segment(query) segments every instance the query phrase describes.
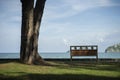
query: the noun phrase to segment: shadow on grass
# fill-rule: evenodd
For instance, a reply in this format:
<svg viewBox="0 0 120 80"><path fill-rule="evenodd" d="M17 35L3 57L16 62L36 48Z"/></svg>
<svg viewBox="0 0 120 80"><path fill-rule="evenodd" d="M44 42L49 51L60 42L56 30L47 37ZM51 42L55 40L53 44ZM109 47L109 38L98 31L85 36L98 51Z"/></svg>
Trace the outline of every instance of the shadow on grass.
<svg viewBox="0 0 120 80"><path fill-rule="evenodd" d="M83 75L73 74L59 74L61 75L53 74L26 74L19 76L8 76L1 74L0 75L0 80L120 80L120 78L106 77L102 76L88 75L84 75L82 74Z"/></svg>
<svg viewBox="0 0 120 80"><path fill-rule="evenodd" d="M14 60L10 59L0 59L0 64L9 63L13 62L20 63L20 60L18 59L12 59Z"/></svg>
<svg viewBox="0 0 120 80"><path fill-rule="evenodd" d="M90 61L84 62L74 61L72 62L68 61L65 61L61 62L56 62L59 64L66 64L70 67L62 66L56 66L59 68L64 69L62 68L68 69L72 68L70 69L74 68L72 69L76 68L80 68L94 70L107 71L113 71L120 72L120 63L116 62L117 63L113 62L88 62Z"/></svg>
<svg viewBox="0 0 120 80"><path fill-rule="evenodd" d="M113 71L120 72L120 63L118 62L102 62L88 61L71 61L73 62L69 61L53 61L51 62L56 64L52 64L48 66L55 67L61 69L70 69L74 68L72 69L77 68L89 69L94 70L100 70L104 71L102 70L107 71ZM11 60L7 59L9 60L0 60L0 64L8 63L13 62L22 64L24 63L21 63L19 59ZM45 66L43 65L35 65L38 66ZM47 61L50 62L52 61Z"/></svg>
<svg viewBox="0 0 120 80"><path fill-rule="evenodd" d="M4 75L4 73L2 74L1 72L0 76L0 80L120 80L120 76L118 77L114 77L110 76L112 77L100 76L92 75L88 74L90 75L82 74L71 74L73 73L65 74L58 74L60 75L56 74L35 74L23 72L7 72L8 74L12 74L15 75L13 74L17 75L15 74L19 75L17 76ZM115 65L117 64L115 63L116 64L112 63L114 64L108 63L94 63L90 62L92 63L86 62L80 62L74 61L76 62L64 61L52 61L57 64L50 67L54 67L62 69L71 69L78 68L91 69L102 70L115 71L119 72L120 70L120 64ZM6 63L13 62L20 63L19 60L7 60L3 61L0 61L1 65L2 63ZM106 66L107 65L109 66Z"/></svg>

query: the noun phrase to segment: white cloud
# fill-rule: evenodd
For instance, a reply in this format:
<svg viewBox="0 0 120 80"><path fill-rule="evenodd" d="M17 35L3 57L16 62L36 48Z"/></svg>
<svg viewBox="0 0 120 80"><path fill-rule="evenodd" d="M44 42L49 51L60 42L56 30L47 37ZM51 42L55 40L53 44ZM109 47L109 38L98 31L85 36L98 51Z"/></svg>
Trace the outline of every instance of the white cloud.
<svg viewBox="0 0 120 80"><path fill-rule="evenodd" d="M1 0L0 3L0 12L1 10L0 15L0 38L1 36L0 43L0 52L19 52L20 44L20 33L21 27L20 29L21 24L20 26L21 22L20 24L21 20L20 22L21 16L20 17L21 9L20 0L19 1L17 0L11 0L13 1L9 0Z"/></svg>
<svg viewBox="0 0 120 80"><path fill-rule="evenodd" d="M63 41L66 46L70 46L69 41L65 38L63 38Z"/></svg>
<svg viewBox="0 0 120 80"><path fill-rule="evenodd" d="M52 20L60 18L64 18L68 17L73 16L80 13L81 12L94 8L101 7L117 6L120 6L120 4L118 3L114 3L110 0L62 0L58 1L54 2L56 1L53 2L56 3L57 5L49 5L49 3L46 4L45 13L44 11L45 15L44 13L45 19L45 21L49 19L50 20ZM48 0L51 1L53 0ZM57 3L60 3L58 4L57 4Z"/></svg>
<svg viewBox="0 0 120 80"><path fill-rule="evenodd" d="M39 39L40 44L39 48L41 51L41 47L44 51L49 50L47 51L52 51L56 50L61 51L65 50L67 46L71 45L75 45L94 44L99 44L103 45L107 43L119 42L120 40L120 38L118 37L120 33L119 28L117 32L110 29L112 27L116 30L117 28L116 29L112 26L107 27L105 30L101 30L100 31L100 26L104 27L102 26L106 27L107 26L97 24L96 32L93 32L93 29L91 31L89 27L92 25L82 25L78 24L78 25L74 22L71 23L66 21L64 23L64 18L67 18L88 10L95 8L102 7L116 6L120 6L118 3L114 3L110 1L112 0L49 0L45 1L47 2L44 14L42 25L41 24L40 41ZM16 47L19 49L20 41L20 28L21 24L20 20L21 16L21 5L20 0L19 1L15 0L14 1L6 0L2 0L3 3L0 2L0 6L2 6L0 9L2 9L0 13L1 17L0 15L0 37L2 37L0 40L0 49L5 49L4 51L14 51ZM48 21L50 20L51 22ZM85 29L87 28L88 30ZM92 28L94 27L90 27ZM99 29L97 29L98 27ZM107 30L108 29L108 32ZM0 50L1 51L3 50Z"/></svg>

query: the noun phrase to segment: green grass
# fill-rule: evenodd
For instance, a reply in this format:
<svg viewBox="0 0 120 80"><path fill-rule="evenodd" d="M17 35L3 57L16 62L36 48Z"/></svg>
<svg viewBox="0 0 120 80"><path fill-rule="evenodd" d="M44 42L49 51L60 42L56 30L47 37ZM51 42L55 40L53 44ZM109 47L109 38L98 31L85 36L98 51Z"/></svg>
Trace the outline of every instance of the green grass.
<svg viewBox="0 0 120 80"><path fill-rule="evenodd" d="M74 62L66 61L49 61L50 64L52 64L52 66L48 66L32 65L27 65L23 64L18 61L11 61L5 60L7 61L0 61L0 80L120 80L120 63L100 62L99 63L93 62L88 62L72 61Z"/></svg>

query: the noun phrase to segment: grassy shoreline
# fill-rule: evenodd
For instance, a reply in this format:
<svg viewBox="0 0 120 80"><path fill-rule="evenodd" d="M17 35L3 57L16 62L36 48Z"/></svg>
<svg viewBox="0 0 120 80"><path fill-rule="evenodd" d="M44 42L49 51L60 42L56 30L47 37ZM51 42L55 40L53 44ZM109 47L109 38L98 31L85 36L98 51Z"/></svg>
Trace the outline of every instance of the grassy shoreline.
<svg viewBox="0 0 120 80"><path fill-rule="evenodd" d="M58 60L51 61L47 61L53 66L48 66L32 65L28 65L20 63L18 60L0 60L0 80L32 80L97 80L119 80L120 78L120 63L118 62L97 62L99 63L92 61L71 61L73 62L67 61L56 61Z"/></svg>

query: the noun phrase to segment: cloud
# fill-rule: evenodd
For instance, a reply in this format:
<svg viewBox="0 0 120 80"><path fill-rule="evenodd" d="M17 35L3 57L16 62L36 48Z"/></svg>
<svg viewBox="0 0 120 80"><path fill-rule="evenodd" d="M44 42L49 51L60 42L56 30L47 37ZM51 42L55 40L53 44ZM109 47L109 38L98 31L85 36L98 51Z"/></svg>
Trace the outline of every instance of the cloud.
<svg viewBox="0 0 120 80"><path fill-rule="evenodd" d="M63 38L63 41L66 46L69 46L69 41L67 39Z"/></svg>
<svg viewBox="0 0 120 80"><path fill-rule="evenodd" d="M44 15L45 21L49 19L50 20L58 19L61 18L65 18L73 16L78 14L84 11L95 8L102 7L116 6L120 6L120 4L118 3L116 3L111 0L91 0L93 1L89 0L64 0L56 1L55 3L55 0L53 4L49 4L50 1L52 1L52 0L48 0L48 3L46 3L45 12L44 12L45 14Z"/></svg>
<svg viewBox="0 0 120 80"><path fill-rule="evenodd" d="M75 23L61 22L63 23L47 23L45 26L41 27L41 32L42 30L41 35L44 36L50 36L56 38L60 37L59 38L57 41L59 41L57 42L61 41L65 44L64 45L68 46L69 45L78 45L82 44L80 45L87 44L104 44L106 42L106 38L110 35L115 33L116 32L120 32L115 30L117 29L113 27L114 28L110 28L113 26L109 26L109 28L100 28L102 27L100 26L105 27L107 26L97 25L97 27L92 26L92 27L88 26L90 25L75 25ZM80 26L81 26L83 27L81 28ZM94 31L93 29L94 27ZM45 32L47 33L44 33Z"/></svg>
<svg viewBox="0 0 120 80"><path fill-rule="evenodd" d="M17 0L11 0L13 1L9 0L1 0L0 3L0 38L1 36L0 43L0 52L19 52L20 42L20 36L21 24L20 26L21 22L21 15L20 17L21 13L21 5L20 0L19 1Z"/></svg>
<svg viewBox="0 0 120 80"><path fill-rule="evenodd" d="M21 4L20 0L19 1L17 0L11 0L13 1L7 0L1 0L0 2L0 6L3 11L0 13L5 12L6 12L6 11L11 13L12 12L16 13L19 12L20 8L21 10Z"/></svg>
<svg viewBox="0 0 120 80"><path fill-rule="evenodd" d="M82 33L78 34L78 32L75 32L71 34L68 34L70 35L64 38L63 39L64 43L68 45L68 44L71 45L85 45L98 44L102 44L106 41L106 37L110 35L110 34L111 33L107 32L102 31L104 32L98 31L93 31L95 32L91 31L87 31L89 32L83 31L79 31ZM69 43L68 41L69 39Z"/></svg>
<svg viewBox="0 0 120 80"><path fill-rule="evenodd" d="M80 24L83 23L84 22L79 21L81 19L77 18L76 17L77 20L75 22L73 18L73 20L72 22L65 18L69 18L76 15L88 10L97 8L102 7L116 6L120 6L120 4L118 3L113 2L113 0L70 0L47 0L44 13L45 13L42 21L41 28L40 37L39 44L40 42L39 50L41 50L41 49L45 51L48 50L48 51L52 51L56 50L57 51L61 51L66 50L66 46L67 47L70 45L75 45L94 44L98 44L103 45L108 43L119 42L120 40L120 39L118 36L120 35L120 31L118 31L116 33L112 30L116 29L114 30L118 29L118 30L119 24L114 26L115 25L110 25L114 23L109 23L111 24L106 26L108 26L107 29L105 24L105 26L100 24L94 25L95 22L93 21L94 22L93 25L87 25L87 22L85 22L85 24ZM0 40L0 51L15 51L15 49L18 51L20 44L20 39L21 15L21 5L20 0L19 1L15 0L9 1L11 0L1 0L0 3L0 11L1 9L0 16L0 37L2 37ZM77 21L81 22L77 24ZM93 28L97 30L93 31ZM93 26L98 26L94 28ZM115 20L110 19L113 21ZM82 17L80 16L79 16L80 18ZM102 25L102 30L101 28ZM114 27L117 26L118 26L118 27ZM110 28L112 27L113 29ZM18 49L15 48L17 47ZM103 29L104 27L104 31ZM57 46L57 50L56 48Z"/></svg>
<svg viewBox="0 0 120 80"><path fill-rule="evenodd" d="M14 0L13 1L7 0L2 0L0 4L0 12L1 10L0 15L1 15L0 18L1 18L0 21L1 23L5 23L4 22L8 23L15 22L13 23L17 22L20 22L21 18L21 7L20 3L21 5L20 1ZM4 20L4 21L3 22L3 20Z"/></svg>

